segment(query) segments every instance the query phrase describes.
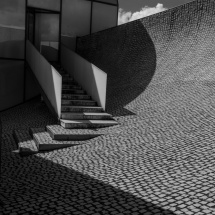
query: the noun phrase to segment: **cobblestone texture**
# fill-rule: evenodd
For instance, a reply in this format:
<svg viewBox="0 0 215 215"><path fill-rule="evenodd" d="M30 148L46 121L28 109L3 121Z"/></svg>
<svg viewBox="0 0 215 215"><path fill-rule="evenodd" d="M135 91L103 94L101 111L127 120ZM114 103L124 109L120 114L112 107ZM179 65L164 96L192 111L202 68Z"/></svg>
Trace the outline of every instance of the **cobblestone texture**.
<svg viewBox="0 0 215 215"><path fill-rule="evenodd" d="M37 144L39 151L43 151L52 149L58 149L63 147L67 147L75 145L78 145L82 143L78 141L63 141L53 140L49 134L49 133L45 131L45 128L32 128L30 129L32 134L33 138Z"/></svg>
<svg viewBox="0 0 215 215"><path fill-rule="evenodd" d="M21 156L22 155L29 155L34 154L38 152L38 149L34 141L31 136L30 137L29 131L23 130L15 130L14 133L14 138L17 144L18 150Z"/></svg>
<svg viewBox="0 0 215 215"><path fill-rule="evenodd" d="M91 53L85 49L82 54L108 73L108 93L109 109L120 124L113 127L100 129L108 134L87 141L81 145L23 158L12 152L17 148L12 135L13 129L26 129L30 127L44 127L48 124L57 124L43 104L35 101L7 111L0 114L3 124L3 162L2 169L3 175L0 186L1 199L7 204L0 210L1 214L109 214L125 214L162 215L166 214L201 215L215 215L215 172L214 168L215 158L215 132L214 128L215 112L215 57L214 53L215 45L214 40L215 30L214 1L203 0L195 2L137 21L119 27L119 31L115 28L82 39L82 43L87 47L86 40L90 49L97 46L98 54L93 49ZM110 50L109 54L98 50L105 50L104 40ZM108 44L110 37L114 43ZM138 43L135 47L134 40ZM117 79L113 79L115 73ZM113 102L112 108L109 102ZM121 58L119 52L123 53ZM97 42L101 39L102 43Z"/></svg>

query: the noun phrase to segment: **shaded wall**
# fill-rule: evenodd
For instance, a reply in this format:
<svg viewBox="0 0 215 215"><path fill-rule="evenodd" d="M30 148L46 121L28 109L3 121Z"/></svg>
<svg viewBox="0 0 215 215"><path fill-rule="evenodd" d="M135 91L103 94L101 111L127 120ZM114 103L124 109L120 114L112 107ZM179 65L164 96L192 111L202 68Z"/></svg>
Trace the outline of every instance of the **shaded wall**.
<svg viewBox="0 0 215 215"><path fill-rule="evenodd" d="M136 98L140 93L144 91L151 79L156 69L156 53L154 45L147 31L144 26L140 21L136 21L136 22L114 28L96 33L89 36L83 37L78 40L78 53L107 73L107 93L106 110L115 115L121 114L123 115L132 114L123 107Z"/></svg>
<svg viewBox="0 0 215 215"><path fill-rule="evenodd" d="M215 55L215 45L214 41L215 29L215 3L211 0L199 0L138 20L88 36L83 37L78 40L78 53L108 74L107 101L107 111L111 112L116 115L124 115L126 110L136 114L141 114L145 111L149 110L156 111L162 106L168 109L172 107L179 108L183 100L189 102L193 101L194 94L200 91L200 85L205 89L201 92L207 93L204 83L209 84L214 81ZM199 101L204 98L199 97Z"/></svg>

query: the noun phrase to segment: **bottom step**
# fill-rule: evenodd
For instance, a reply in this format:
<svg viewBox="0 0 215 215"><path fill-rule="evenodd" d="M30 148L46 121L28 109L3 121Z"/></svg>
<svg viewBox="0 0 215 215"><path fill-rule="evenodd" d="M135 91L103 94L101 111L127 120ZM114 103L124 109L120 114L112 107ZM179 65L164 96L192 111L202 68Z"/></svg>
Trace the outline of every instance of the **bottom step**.
<svg viewBox="0 0 215 215"><path fill-rule="evenodd" d="M88 140L105 134L105 132L98 131L90 129L66 129L59 125L50 125L46 127L48 132L50 135L52 139L57 140L69 140L78 141Z"/></svg>
<svg viewBox="0 0 215 215"><path fill-rule="evenodd" d="M80 145L81 143L77 141L76 142L70 141L60 141L54 140L50 137L49 133L44 130L46 129L37 128L33 128L29 130L32 133L34 141L35 141L37 146L40 152L41 151L46 151L58 149L64 148L77 145Z"/></svg>
<svg viewBox="0 0 215 215"><path fill-rule="evenodd" d="M14 137L16 142L18 146L19 154L22 156L26 156L38 153L38 149L35 142L30 135L28 131L24 130L15 130L14 133Z"/></svg>

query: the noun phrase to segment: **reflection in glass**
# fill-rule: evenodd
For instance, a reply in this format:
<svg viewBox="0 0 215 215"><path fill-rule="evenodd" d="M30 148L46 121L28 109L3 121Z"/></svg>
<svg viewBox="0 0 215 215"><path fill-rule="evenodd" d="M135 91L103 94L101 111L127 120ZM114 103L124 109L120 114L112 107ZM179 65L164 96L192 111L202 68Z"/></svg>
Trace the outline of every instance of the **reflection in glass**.
<svg viewBox="0 0 215 215"><path fill-rule="evenodd" d="M83 36L89 34L90 34L90 19L91 7L91 3L90 1L82 0L63 0L62 11L62 43L66 45L70 44L74 49L76 37L79 36ZM65 44L64 42L68 43L69 44Z"/></svg>
<svg viewBox="0 0 215 215"><path fill-rule="evenodd" d="M117 21L118 7L94 2L93 4L92 21L92 33L96 32L109 28L116 26Z"/></svg>
<svg viewBox="0 0 215 215"><path fill-rule="evenodd" d="M22 61L4 60L0 60L0 107L0 111L11 107L21 103L23 102L24 82L24 62Z"/></svg>
<svg viewBox="0 0 215 215"><path fill-rule="evenodd" d="M58 56L59 36L59 15L57 14L42 14L38 13L40 14L36 14L36 18L35 35L35 46L47 59L48 60L53 61L57 60Z"/></svg>
<svg viewBox="0 0 215 215"><path fill-rule="evenodd" d="M105 3L109 3L117 5L118 4L117 0L93 0L95 1L104 2Z"/></svg>
<svg viewBox="0 0 215 215"><path fill-rule="evenodd" d="M28 18L27 21L28 21L26 29L27 29L27 39L33 43L34 45L34 14L29 12L27 14Z"/></svg>
<svg viewBox="0 0 215 215"><path fill-rule="evenodd" d="M57 11L60 11L60 0L28 0L28 6L33 7L45 9Z"/></svg>
<svg viewBox="0 0 215 215"><path fill-rule="evenodd" d="M0 0L0 57L8 58L12 58L23 59L24 57L24 50L25 28L25 0Z"/></svg>

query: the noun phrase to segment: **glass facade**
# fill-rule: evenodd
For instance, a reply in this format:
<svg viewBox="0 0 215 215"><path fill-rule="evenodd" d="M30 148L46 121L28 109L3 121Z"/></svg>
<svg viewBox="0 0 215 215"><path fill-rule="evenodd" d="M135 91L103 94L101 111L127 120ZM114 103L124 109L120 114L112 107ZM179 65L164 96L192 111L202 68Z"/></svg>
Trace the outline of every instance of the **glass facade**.
<svg viewBox="0 0 215 215"><path fill-rule="evenodd" d="M24 98L24 61L4 60L0 60L0 107L0 111L22 103Z"/></svg>
<svg viewBox="0 0 215 215"><path fill-rule="evenodd" d="M82 0L62 0L62 17L61 38L61 42L69 48L75 51L76 43L76 38L83 36L112 27L117 26L118 12L118 0L98 0L99 2L94 1Z"/></svg>
<svg viewBox="0 0 215 215"><path fill-rule="evenodd" d="M82 0L63 0L62 11L62 25L61 29L62 41L63 44L68 46L74 50L77 36L83 36L89 34L90 34L90 30L91 12L91 3L90 1Z"/></svg>
<svg viewBox="0 0 215 215"><path fill-rule="evenodd" d="M0 58L9 58L24 59L24 51L25 29L25 0L1 0L0 3Z"/></svg>
<svg viewBox="0 0 215 215"><path fill-rule="evenodd" d="M116 0L93 0L95 1L107 3L113 4L117 5L118 3L118 1Z"/></svg>
<svg viewBox="0 0 215 215"><path fill-rule="evenodd" d="M45 9L49 10L60 11L60 0L28 0L28 6L38 8Z"/></svg>
<svg viewBox="0 0 215 215"><path fill-rule="evenodd" d="M61 43L73 50L75 50L77 37L84 36L117 25L118 4L118 0L45 0L0 0L0 102L0 111L19 104L35 95L38 95L38 89L31 83L34 83L33 78L29 73L25 72L25 38L31 41L44 57L50 61L55 61L59 60L59 36L61 36ZM60 17L62 18L60 24Z"/></svg>
<svg viewBox="0 0 215 215"><path fill-rule="evenodd" d="M92 14L92 33L96 32L109 28L116 26L118 13L118 7L105 4L94 2L93 1Z"/></svg>
<svg viewBox="0 0 215 215"><path fill-rule="evenodd" d="M57 14L47 14L37 13L35 19L36 17L35 34L35 46L46 59L50 61L57 61L58 59L58 55L59 35L59 15Z"/></svg>

